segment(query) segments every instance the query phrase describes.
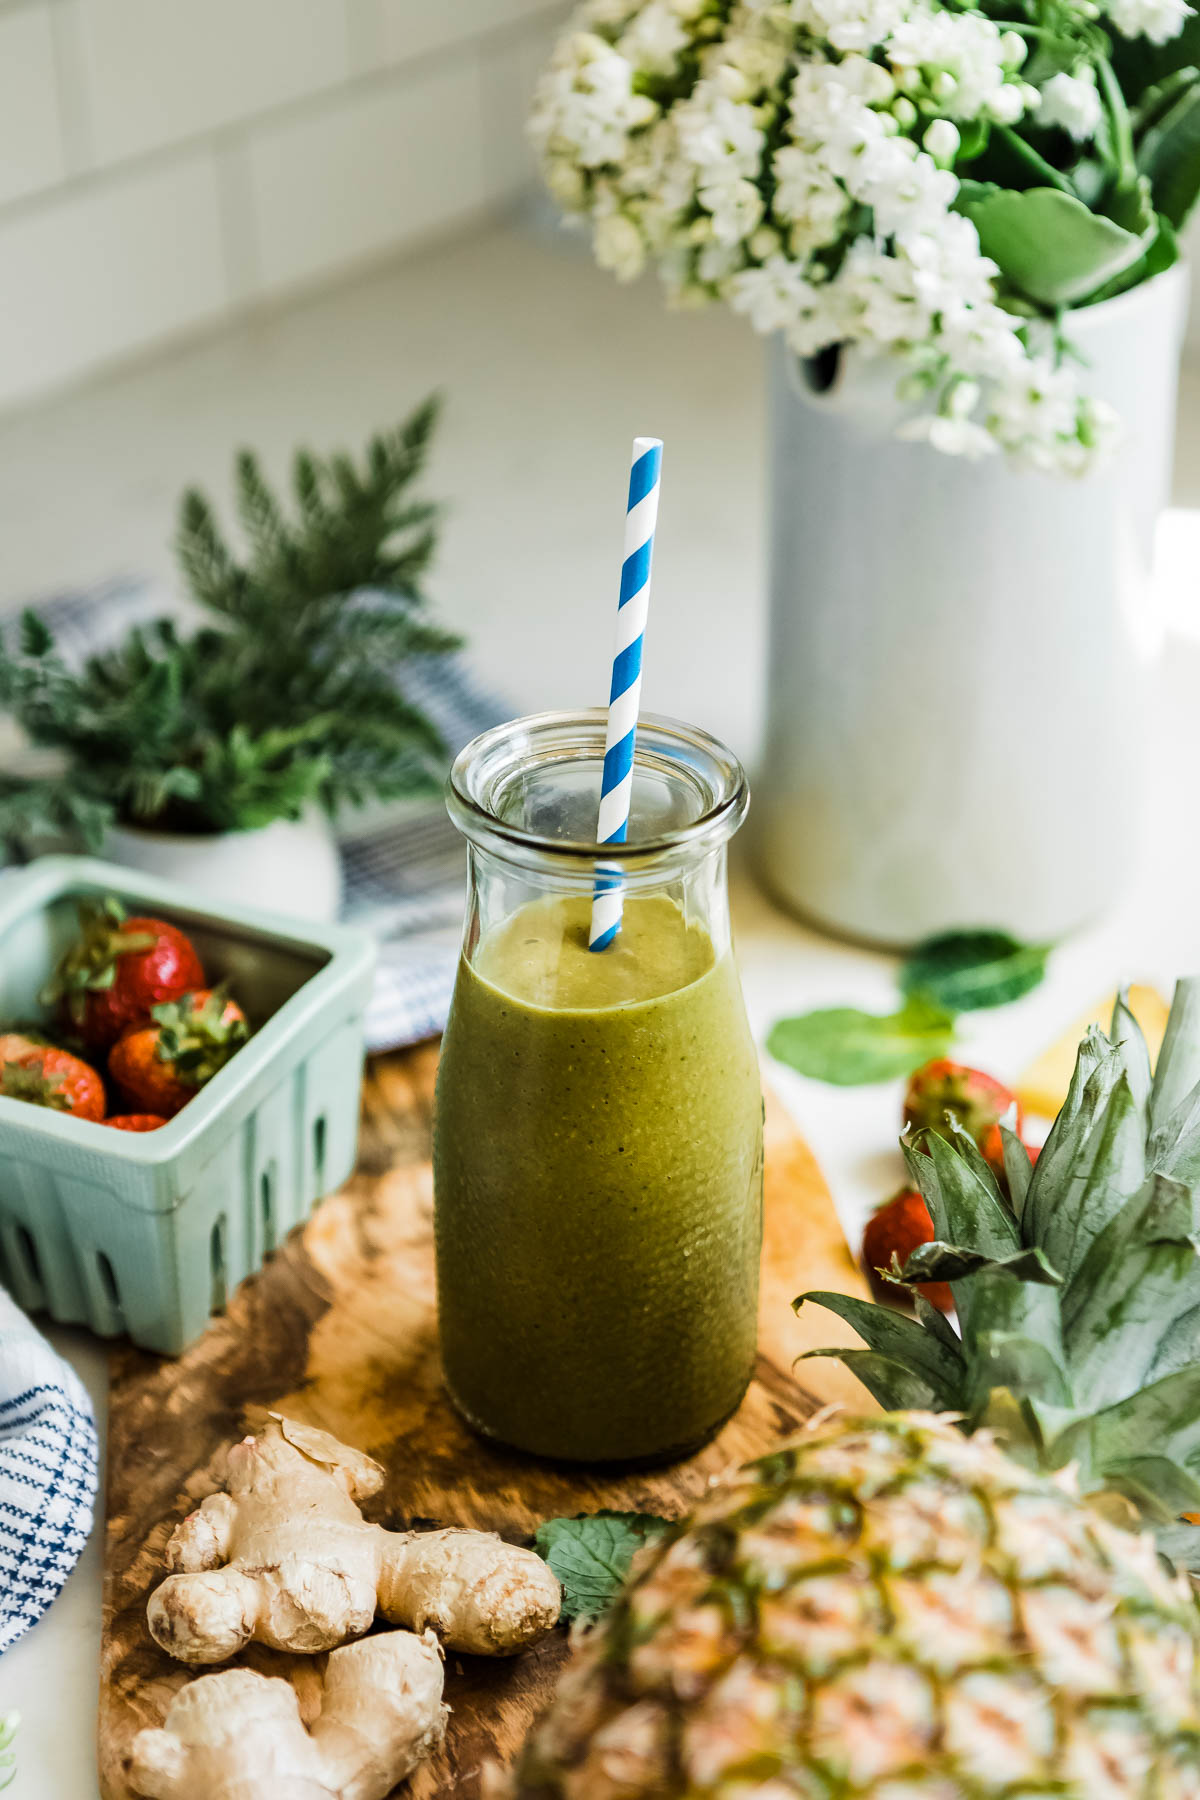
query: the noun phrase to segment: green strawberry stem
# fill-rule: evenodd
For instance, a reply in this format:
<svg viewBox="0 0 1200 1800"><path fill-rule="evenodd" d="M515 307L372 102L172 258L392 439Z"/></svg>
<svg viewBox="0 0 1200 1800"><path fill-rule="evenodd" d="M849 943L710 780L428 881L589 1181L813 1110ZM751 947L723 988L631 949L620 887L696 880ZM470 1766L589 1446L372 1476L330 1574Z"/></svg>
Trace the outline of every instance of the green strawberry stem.
<svg viewBox="0 0 1200 1800"><path fill-rule="evenodd" d="M81 901L78 909L80 936L38 996L43 1005L53 1006L66 997L73 1018L77 1024L82 1022L86 1005L86 993L110 990L115 979L118 959L127 953L142 953L154 948L154 935L146 932L125 932L120 929L126 917L124 906L113 896L98 901Z"/></svg>
<svg viewBox="0 0 1200 1800"><path fill-rule="evenodd" d="M218 986L199 1007L195 1005L196 995L188 994L175 1001L161 1003L152 1009L152 1017L159 1028L155 1054L160 1062L172 1065L176 1076L188 1086L200 1087L207 1083L249 1038L249 1029L245 1019L239 1015L227 1019L224 1015L229 1002L227 989Z"/></svg>
<svg viewBox="0 0 1200 1800"><path fill-rule="evenodd" d="M72 1111L72 1105L68 1096L60 1090L63 1077L60 1073L47 1076L39 1065L35 1068L7 1061L0 1072L0 1093L9 1098L59 1111Z"/></svg>

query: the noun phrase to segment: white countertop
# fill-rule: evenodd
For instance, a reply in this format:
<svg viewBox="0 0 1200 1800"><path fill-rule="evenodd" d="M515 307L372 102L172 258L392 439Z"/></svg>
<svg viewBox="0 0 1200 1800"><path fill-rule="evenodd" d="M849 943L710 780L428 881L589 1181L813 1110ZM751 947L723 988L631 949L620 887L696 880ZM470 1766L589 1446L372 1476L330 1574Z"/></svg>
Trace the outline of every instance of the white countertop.
<svg viewBox="0 0 1200 1800"><path fill-rule="evenodd" d="M727 314L667 315L650 284L620 294L578 254L500 227L36 409L0 419L0 606L126 572L168 576L173 511L185 483L196 481L224 500L234 445L257 446L277 471L295 444L359 447L370 430L393 423L434 385L445 389L448 407L426 490L451 501L432 592L445 617L466 632L491 684L522 710L594 703L605 691L626 450L633 432L658 432L667 445L644 700L647 709L701 720L752 762L758 746L763 638L762 354L750 332ZM1007 1077L1120 977L1149 977L1168 987L1176 974L1200 968L1200 841L1190 787L1200 763L1200 645L1184 575L1199 565L1200 520L1181 512L1170 519L1167 543L1185 634L1169 639L1154 718L1147 844L1120 912L1055 953L1048 982L1016 1005L962 1021L961 1054ZM22 1710L16 1800L92 1800L101 1560L98 1533L46 1619L0 1659L0 1711ZM825 940L779 913L738 869L734 917L749 1011L760 1037L781 1014L844 1001L884 1007L894 995L891 959ZM771 1068L768 1075L809 1136L852 1236L868 1208L899 1184L899 1085L841 1091ZM1200 507L1200 373L1185 374L1175 505ZM106 1374L104 1348L82 1332L51 1333L85 1377L102 1416ZM1132 847L1114 842L1113 857L1133 859Z"/></svg>

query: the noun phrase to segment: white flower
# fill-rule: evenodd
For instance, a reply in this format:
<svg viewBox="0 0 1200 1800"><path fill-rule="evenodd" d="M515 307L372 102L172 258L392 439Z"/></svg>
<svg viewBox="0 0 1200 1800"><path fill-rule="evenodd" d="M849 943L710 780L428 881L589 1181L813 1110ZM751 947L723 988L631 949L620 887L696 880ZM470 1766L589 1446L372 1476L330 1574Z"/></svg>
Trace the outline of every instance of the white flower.
<svg viewBox="0 0 1200 1800"><path fill-rule="evenodd" d="M762 219L765 205L761 191L755 183L739 176L724 175L700 187L698 196L701 203L711 215L713 235L718 242L727 246L739 243L753 233Z"/></svg>
<svg viewBox="0 0 1200 1800"><path fill-rule="evenodd" d="M646 259L646 249L641 233L631 219L618 210L596 220L593 241L594 253L599 266L611 270L619 280L628 281L635 279L642 273Z"/></svg>
<svg viewBox="0 0 1200 1800"><path fill-rule="evenodd" d="M1010 83L999 88L989 101L986 110L993 121L1000 124L1014 125L1025 110L1024 89Z"/></svg>
<svg viewBox="0 0 1200 1800"><path fill-rule="evenodd" d="M991 21L973 15L938 11L931 5L910 4L907 16L883 46L886 58L900 76L905 76L910 94L926 87L940 114L963 121L985 116L1013 122L1024 108L1019 89L1009 79L1015 69L1009 40L1013 34L1002 35Z"/></svg>
<svg viewBox="0 0 1200 1800"><path fill-rule="evenodd" d="M1020 452L1037 467L1053 468L1059 443L1078 438L1079 404L1072 377L1066 369L1055 369L1046 357L1029 358L1009 381L995 385L991 397L989 428L1004 447Z"/></svg>
<svg viewBox="0 0 1200 1800"><path fill-rule="evenodd" d="M739 86L738 98L750 99L777 87L783 79L792 59L794 46L792 31L779 29L768 19L757 23L752 31L733 32L706 51L704 69L715 76L723 72L737 77Z"/></svg>
<svg viewBox="0 0 1200 1800"><path fill-rule="evenodd" d="M1177 36L1194 9L1183 0L1108 0L1106 10L1119 31L1127 37L1146 36L1152 43L1161 44Z"/></svg>
<svg viewBox="0 0 1200 1800"><path fill-rule="evenodd" d="M1085 64L1075 76L1065 72L1056 73L1041 89L1038 110L1038 122L1043 125L1060 127L1079 143L1094 138L1102 117L1102 107L1093 69Z"/></svg>
<svg viewBox="0 0 1200 1800"><path fill-rule="evenodd" d="M869 51L884 40L904 16L904 0L791 0L790 10L796 21L816 34L827 38L830 44L839 51Z"/></svg>
<svg viewBox="0 0 1200 1800"><path fill-rule="evenodd" d="M746 270L735 276L730 283L729 296L733 310L747 315L755 330L764 334L794 326L804 313L817 303L817 290L804 277L798 264L782 256L775 256L761 267Z"/></svg>
<svg viewBox="0 0 1200 1800"><path fill-rule="evenodd" d="M629 132L652 121L658 111L653 102L633 91L634 67L598 36L578 32L565 38L551 67L536 89L530 123L531 134L549 153L563 147L571 151L582 168L594 168L621 160Z"/></svg>
<svg viewBox="0 0 1200 1800"><path fill-rule="evenodd" d="M929 155L917 151L909 139L888 139L865 157L859 177L852 185L852 193L873 209L876 231L885 237L901 233L922 233L939 227L958 193L958 179L952 172L940 169Z"/></svg>
<svg viewBox="0 0 1200 1800"><path fill-rule="evenodd" d="M672 74L675 70L679 53L689 46L690 37L676 11L667 0L650 0L650 4L641 7L617 42L617 51L637 68L658 74Z"/></svg>
<svg viewBox="0 0 1200 1800"><path fill-rule="evenodd" d="M871 106L885 106L892 100L896 86L888 71L865 56L851 53L832 66L831 77L835 84Z"/></svg>
<svg viewBox="0 0 1200 1800"><path fill-rule="evenodd" d="M745 254L740 242L721 242L714 237L700 249L696 262L696 272L701 282L719 287L745 266Z"/></svg>
<svg viewBox="0 0 1200 1800"><path fill-rule="evenodd" d="M675 123L683 155L707 176L756 178L760 172L765 135L751 106L736 102L716 91L711 84L700 82L689 100L680 103L675 109Z"/></svg>
<svg viewBox="0 0 1200 1800"><path fill-rule="evenodd" d="M925 131L922 141L923 147L936 162L947 165L952 164L960 146L961 140L960 134L952 122L946 119L935 119Z"/></svg>
<svg viewBox="0 0 1200 1800"><path fill-rule="evenodd" d="M910 412L901 434L970 457L1002 450L1032 467L1082 473L1113 438L1114 421L1104 405L1079 397L1075 372L1028 348L1028 321L998 303L996 265L982 255L975 227L952 210L959 186L953 169L967 122L1014 122L1030 109L1080 135L1094 130L1099 97L1082 47L1076 69L1039 92L1020 76L1025 41L977 12L952 10L945 0L678 0L584 0L537 91L531 125L552 189L566 209L591 220L598 261L626 280L654 262L673 306L696 307L719 295L760 332L776 332L801 357L844 342L897 361L897 389ZM1185 16L1184 0L1100 0L1120 28L1168 36ZM1096 16L1095 0L1063 0L1061 31L1085 45L1084 24ZM685 90L656 104L664 75Z"/></svg>
<svg viewBox="0 0 1200 1800"><path fill-rule="evenodd" d="M845 189L807 153L794 146L784 146L776 154L772 164L776 182L772 205L776 218L791 227L789 239L795 252L802 243L807 251L834 243L840 234L850 203Z"/></svg>
<svg viewBox="0 0 1200 1800"><path fill-rule="evenodd" d="M937 412L906 421L898 430L898 437L915 441L926 441L944 454L961 455L974 459L997 452L999 446L984 425L972 417L982 398L979 384L966 378L952 381L944 393Z"/></svg>
<svg viewBox="0 0 1200 1800"><path fill-rule="evenodd" d="M944 454L965 456L972 460L997 452L999 445L984 425L965 418L940 414L929 414L904 422L896 432L900 438L913 441L925 441Z"/></svg>

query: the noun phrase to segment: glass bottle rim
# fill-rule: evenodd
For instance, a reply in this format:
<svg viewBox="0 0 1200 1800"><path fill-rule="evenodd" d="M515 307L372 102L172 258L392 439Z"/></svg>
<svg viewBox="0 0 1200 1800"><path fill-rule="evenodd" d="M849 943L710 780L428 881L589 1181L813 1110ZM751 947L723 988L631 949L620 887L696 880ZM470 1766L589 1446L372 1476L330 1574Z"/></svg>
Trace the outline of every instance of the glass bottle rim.
<svg viewBox="0 0 1200 1800"><path fill-rule="evenodd" d="M446 806L455 825L472 844L516 860L592 866L598 857L628 872L650 863L699 856L725 842L741 825L749 806L749 785L742 764L722 742L700 728L663 715L644 714L639 718L633 769L690 781L702 804L697 817L675 828L627 842L600 844L597 840L554 836L527 828L504 817L498 808L507 790L523 771L576 761L603 759L607 708L548 711L517 718L489 729L469 742L454 760L446 786Z"/></svg>

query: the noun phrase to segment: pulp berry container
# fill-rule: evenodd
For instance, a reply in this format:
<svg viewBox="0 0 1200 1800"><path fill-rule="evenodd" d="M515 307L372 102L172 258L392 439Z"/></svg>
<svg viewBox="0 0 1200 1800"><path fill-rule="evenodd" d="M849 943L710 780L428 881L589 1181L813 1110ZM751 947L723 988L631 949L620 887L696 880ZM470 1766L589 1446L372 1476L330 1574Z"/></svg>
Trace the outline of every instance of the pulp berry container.
<svg viewBox="0 0 1200 1800"><path fill-rule="evenodd" d="M0 1279L26 1309L47 1309L57 1321L86 1323L103 1337L126 1332L142 1346L174 1355L196 1337L239 1280L256 1269L320 1198L347 1178L355 1161L364 1045L363 1022L374 960L372 940L357 929L294 922L247 909L199 907L184 888L93 859L56 855L0 879L0 1026L42 1017L37 995L75 935L78 900L114 894L134 913L159 915L188 932L212 983L225 980L249 1017L254 1035L164 1128L136 1135L0 1096Z"/></svg>

